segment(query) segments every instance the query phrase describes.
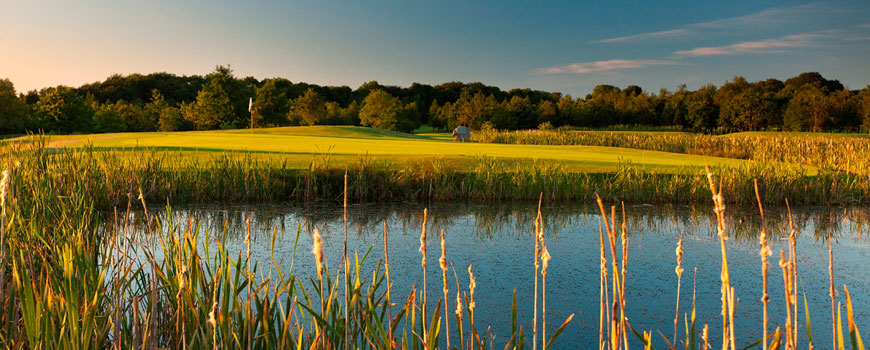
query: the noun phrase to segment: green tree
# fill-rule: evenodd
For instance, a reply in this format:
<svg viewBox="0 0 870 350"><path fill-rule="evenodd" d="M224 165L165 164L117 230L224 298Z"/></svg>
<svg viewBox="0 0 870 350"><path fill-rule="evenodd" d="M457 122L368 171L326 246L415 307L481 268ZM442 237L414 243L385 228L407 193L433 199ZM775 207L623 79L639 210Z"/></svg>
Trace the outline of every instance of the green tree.
<svg viewBox="0 0 870 350"><path fill-rule="evenodd" d="M285 92L279 89L276 79L267 79L261 87L257 88L255 94L256 96L253 102L252 111L255 121L262 123L265 126L282 126L287 124L287 116L289 109L288 98Z"/></svg>
<svg viewBox="0 0 870 350"><path fill-rule="evenodd" d="M24 131L27 107L21 99L17 98L13 83L7 79L0 79L0 135L5 134L20 133Z"/></svg>
<svg viewBox="0 0 870 350"><path fill-rule="evenodd" d="M699 131L709 131L715 128L719 112L719 107L714 103L716 92L716 86L709 84L690 94L687 101L687 121L692 130Z"/></svg>
<svg viewBox="0 0 870 350"><path fill-rule="evenodd" d="M106 103L98 106L94 113L94 131L103 133L122 132L127 130L126 123L121 114L116 107L116 103Z"/></svg>
<svg viewBox="0 0 870 350"><path fill-rule="evenodd" d="M224 90L216 81L212 80L199 91L195 103L185 104L182 110L185 118L191 122L196 130L211 130L221 128L225 129L234 127L237 120L229 95Z"/></svg>
<svg viewBox="0 0 870 350"><path fill-rule="evenodd" d="M197 95L195 103L187 104L183 111L185 118L191 121L197 130L244 128L249 125L248 102L252 93L246 82L238 80L233 75L230 67L218 66L214 72L205 77L207 82Z"/></svg>
<svg viewBox="0 0 870 350"><path fill-rule="evenodd" d="M865 130L870 130L870 85L868 85L858 94L857 99L858 110L861 117L862 123L862 128Z"/></svg>
<svg viewBox="0 0 870 350"><path fill-rule="evenodd" d="M185 119L183 114L180 108L170 106L161 110L160 110L158 126L158 130L167 132L174 131L183 131L192 130L194 126L189 120Z"/></svg>
<svg viewBox="0 0 870 350"><path fill-rule="evenodd" d="M327 114L327 107L324 100L320 97L321 96L310 87L303 95L293 100L291 104L291 113L301 118L306 123L311 126L315 125L326 118Z"/></svg>
<svg viewBox="0 0 870 350"><path fill-rule="evenodd" d="M789 102L785 113L784 122L785 128L796 131L822 131L829 126L832 119L832 111L829 100L825 94L824 89L812 84L807 84L800 88L794 96Z"/></svg>
<svg viewBox="0 0 870 350"><path fill-rule="evenodd" d="M363 101L359 114L360 120L362 125L387 130L402 131L406 131L407 127L404 126L404 121L402 120L404 109L400 100L394 97L385 91L380 89L375 89L370 92Z"/></svg>
<svg viewBox="0 0 870 350"><path fill-rule="evenodd" d="M734 128L741 131L753 130L757 130L768 126L770 121L774 118L777 111L776 107L773 102L765 97L761 89L756 87L752 87L746 89L735 98L731 99L728 104L721 108L719 125Z"/></svg>
<svg viewBox="0 0 870 350"><path fill-rule="evenodd" d="M48 89L45 94L41 97L35 107L36 112L41 126L50 131L61 133L84 132L90 131L94 112L92 108L76 91L71 88L63 86Z"/></svg>

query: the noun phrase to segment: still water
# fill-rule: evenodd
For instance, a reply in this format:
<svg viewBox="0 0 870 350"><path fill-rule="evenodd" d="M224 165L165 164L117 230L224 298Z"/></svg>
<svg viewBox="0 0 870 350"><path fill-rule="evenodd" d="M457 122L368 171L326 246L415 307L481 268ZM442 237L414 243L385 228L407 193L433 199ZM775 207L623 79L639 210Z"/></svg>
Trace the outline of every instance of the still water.
<svg viewBox="0 0 870 350"><path fill-rule="evenodd" d="M443 229L446 234L448 262L454 265L463 290L468 291L468 266L472 264L477 282L475 322L480 331L490 326L497 344L505 344L510 336L511 297L516 289L519 319L531 340L534 282L534 220L537 208L532 205L484 205L454 204L429 206L428 290L431 310L441 296L440 246L437 233ZM675 248L680 235L684 235L683 278L680 305L680 334L684 334L682 314L691 310L694 283L697 309L697 328L709 323L711 343L721 338L720 293L721 254L710 208L627 206L628 262L626 289L627 316L633 328L672 336L677 287ZM228 250L245 252L244 234L249 220L252 233L252 259L259 262L261 275L267 276L274 260L285 272L293 265L293 272L305 280L315 276L314 258L310 252L314 227L322 233L327 260L333 270L338 266L343 251L344 225L342 206L329 204L289 204L285 206L211 206L174 209L170 215L173 222L199 222L201 234L213 236L229 224ZM797 231L798 271L801 293L806 293L816 349L829 348L831 331L827 237L833 236L835 283L842 298L844 283L850 288L859 328L870 329L870 244L867 234L870 211L864 208L792 208L793 225ZM599 334L599 215L596 207L550 205L543 207L546 237L551 258L547 282L547 332L551 335L570 314L575 316L553 348L583 348L597 345ZM348 210L348 249L352 257L369 253L361 271L373 271L383 260L383 226L386 222L394 301L406 299L413 285L422 286L419 245L424 204L405 203L401 204L351 205ZM731 279L739 304L736 314L738 348L761 338L761 268L758 239L762 221L755 208L737 212L730 208L727 214L727 249ZM787 238L789 223L786 209L766 209L766 225L773 254L770 258L770 332L786 322L781 270L777 265L780 249L788 253ZM805 342L805 318L800 294L800 342ZM452 312L456 289L452 272L449 276ZM653 343L664 348L663 340L657 335ZM293 254L298 232L298 247Z"/></svg>

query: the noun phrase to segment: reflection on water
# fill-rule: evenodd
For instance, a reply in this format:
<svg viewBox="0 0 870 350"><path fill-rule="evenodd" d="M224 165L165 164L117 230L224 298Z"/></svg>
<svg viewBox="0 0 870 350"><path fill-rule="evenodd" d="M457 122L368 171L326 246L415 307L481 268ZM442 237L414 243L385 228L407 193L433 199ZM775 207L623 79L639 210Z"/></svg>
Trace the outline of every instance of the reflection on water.
<svg viewBox="0 0 870 350"><path fill-rule="evenodd" d="M626 304L630 323L638 330L660 329L665 334L672 334L676 292L675 247L680 233L685 235L683 265L685 272L680 307L692 306L692 285L696 285L698 328L708 322L714 335L720 322L720 252L710 208L631 206L625 208L629 240ZM463 288L467 288L467 265L473 264L477 281L476 324L491 325L498 344L508 342L511 296L516 287L520 324L531 327L533 280L533 226L536 208L529 205L440 205L429 206L429 232L446 231L448 261L454 264ZM311 247L311 233L316 226L322 232L327 260L334 269L342 254L344 233L343 208L329 204L305 205L291 204L286 206L246 207L213 206L177 209L159 214L162 222L197 226L204 235L228 231L232 236L225 238L229 251L245 251L244 233L250 220L252 235L252 258L259 262L264 277L274 263L306 279L315 273ZM798 277L808 302L812 324L822 330L830 327L827 263L827 238L833 236L836 283L842 296L842 284L849 285L859 326L870 327L870 280L867 266L870 261L870 243L866 237L870 213L866 208L792 208L792 223L798 232ZM548 326L552 333L572 312L576 316L558 342L559 349L597 344L599 308L599 218L597 208L578 206L548 206L543 211L551 260L548 276ZM383 261L383 223L387 224L394 300L401 300L422 277L418 248L424 204L414 203L352 206L348 209L348 248L351 254L369 255L363 267L372 272ZM739 302L736 316L738 345L747 345L761 337L761 271L757 235L765 225L775 257L780 249L787 250L785 239L790 225L787 209L766 209L764 223L756 211L727 211L729 269ZM774 262L770 270L770 331L786 321L781 273ZM441 281L437 235L430 234L429 281ZM828 331L814 332L815 344L830 344ZM430 296L441 295L441 283L429 283ZM133 212L128 218L141 225L143 215ZM149 245L148 236L131 238ZM432 308L438 299L430 298Z"/></svg>

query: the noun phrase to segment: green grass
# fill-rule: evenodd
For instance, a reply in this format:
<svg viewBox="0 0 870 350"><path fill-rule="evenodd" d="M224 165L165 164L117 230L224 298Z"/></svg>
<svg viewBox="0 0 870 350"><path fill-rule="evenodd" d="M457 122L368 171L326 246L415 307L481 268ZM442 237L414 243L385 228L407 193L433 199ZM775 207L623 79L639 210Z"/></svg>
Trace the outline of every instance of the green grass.
<svg viewBox="0 0 870 350"><path fill-rule="evenodd" d="M261 158L276 158L290 162L292 166L303 166L311 157L328 155L341 162L363 156L390 161L404 161L441 157L461 168L471 167L482 156L515 162L530 161L549 161L562 163L572 171L581 172L609 172L616 171L620 163L629 162L650 171L673 173L682 168L702 168L706 162L716 166L738 166L745 162L741 160L623 148L591 146L562 146L473 143L458 143L450 140L449 134L431 133L415 135L357 127L316 126L258 129L252 132L245 130L216 131L127 133L56 136L50 138L49 147L78 147L88 144L98 148L127 149L136 147L189 152L246 152L259 153Z"/></svg>

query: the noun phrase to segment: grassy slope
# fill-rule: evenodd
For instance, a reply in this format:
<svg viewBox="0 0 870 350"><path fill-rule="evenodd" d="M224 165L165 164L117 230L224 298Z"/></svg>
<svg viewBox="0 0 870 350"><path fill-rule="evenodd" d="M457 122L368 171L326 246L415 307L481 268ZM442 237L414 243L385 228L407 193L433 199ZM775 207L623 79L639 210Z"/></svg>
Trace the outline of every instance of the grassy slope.
<svg viewBox="0 0 870 350"><path fill-rule="evenodd" d="M737 165L743 161L720 158L706 158L701 156L608 147L570 146L551 146L463 143L451 142L446 134L425 134L413 135L356 127L317 126L313 127L294 127L259 129L253 133L245 130L183 132L166 133L160 132L53 136L50 140L51 147L74 147L89 143L96 147L107 148L149 147L179 151L184 156L208 157L207 151L240 151L261 153L260 157L289 161L292 166L304 167L314 157L322 157L326 155L338 162L356 159L361 155L396 163L408 160L417 160L434 156L445 158L458 167L471 167L481 155L518 161L560 161L571 169L579 171L612 171L624 160L659 171L668 172L684 167L702 167L707 160L712 165Z"/></svg>

